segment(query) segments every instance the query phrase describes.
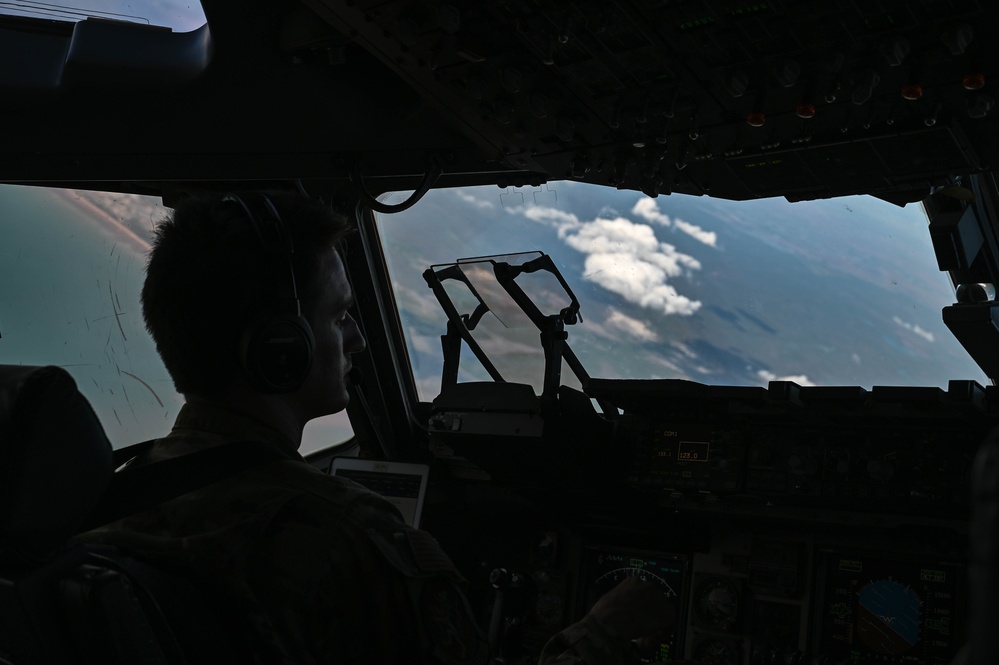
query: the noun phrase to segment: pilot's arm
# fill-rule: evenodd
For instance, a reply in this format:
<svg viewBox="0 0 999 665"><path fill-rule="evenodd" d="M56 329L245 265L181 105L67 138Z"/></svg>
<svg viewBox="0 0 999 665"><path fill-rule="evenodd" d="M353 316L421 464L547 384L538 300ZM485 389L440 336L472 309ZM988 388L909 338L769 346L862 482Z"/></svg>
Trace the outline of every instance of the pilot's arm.
<svg viewBox="0 0 999 665"><path fill-rule="evenodd" d="M583 619L560 632L547 643L539 660L540 665L605 665L629 663L635 661L636 645L652 644L670 630L676 619L676 610L663 593L661 586L645 582L637 578L627 578L598 600Z"/></svg>

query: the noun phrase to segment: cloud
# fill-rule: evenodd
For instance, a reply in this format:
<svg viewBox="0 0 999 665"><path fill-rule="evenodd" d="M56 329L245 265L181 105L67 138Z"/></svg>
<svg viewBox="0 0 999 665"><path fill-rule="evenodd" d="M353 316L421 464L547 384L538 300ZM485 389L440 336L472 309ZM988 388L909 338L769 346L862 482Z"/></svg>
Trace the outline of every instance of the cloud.
<svg viewBox="0 0 999 665"><path fill-rule="evenodd" d="M676 228L680 230L701 242L712 247L716 247L717 235L714 231L707 231L698 226L676 218L674 221Z"/></svg>
<svg viewBox="0 0 999 665"><path fill-rule="evenodd" d="M761 379L767 382L774 381L787 381L795 383L800 386L805 387L816 386L806 375L796 375L780 376L768 370L759 370L757 374Z"/></svg>
<svg viewBox="0 0 999 665"><path fill-rule="evenodd" d="M700 262L693 257L680 252L672 245L658 241L651 227L619 217L613 220L599 219L587 223L575 229L560 228L559 235L572 247L582 252L592 255L606 254L611 255L632 255L640 261L661 268L667 276L675 277L683 273L683 269L696 270L701 268Z"/></svg>
<svg viewBox="0 0 999 665"><path fill-rule="evenodd" d="M667 227L671 225L670 218L659 210L657 202L651 198L642 198L637 201L632 210L632 213L647 220Z"/></svg>
<svg viewBox="0 0 999 665"><path fill-rule="evenodd" d="M630 317L623 313L615 309L611 308L610 313L604 324L609 328L625 334L640 341L647 342L658 342L660 338L656 332L650 328L646 322Z"/></svg>
<svg viewBox="0 0 999 665"><path fill-rule="evenodd" d="M519 212L525 215L530 220L541 222L552 222L555 226L564 227L578 227L581 223L578 217L574 214L570 213L554 208L542 206L511 210L511 212Z"/></svg>
<svg viewBox="0 0 999 665"><path fill-rule="evenodd" d="M459 190L455 192L460 199L465 202L473 205L481 209L491 209L495 208L495 204L491 201L478 198L475 196Z"/></svg>
<svg viewBox="0 0 999 665"><path fill-rule="evenodd" d="M673 245L658 240L651 226L621 217L611 219L598 217L589 221L582 221L577 215L551 207L536 206L515 210L532 220L556 228L559 236L567 245L586 255L583 278L622 296L630 302L667 314L691 315L701 307L701 303L680 294L666 280L701 269L701 263L694 257L681 252ZM647 205L641 202L635 206L651 215Z"/></svg>
<svg viewBox="0 0 999 665"><path fill-rule="evenodd" d="M896 316L892 319L897 325L925 339L930 342L934 342L935 338L932 333L921 328L920 326L911 324L900 319L900 318Z"/></svg>
<svg viewBox="0 0 999 665"><path fill-rule="evenodd" d="M672 226L706 245L716 248L717 234L711 231L707 231L698 226L677 218L672 220L660 210L656 201L650 198L640 198L632 209L632 213L648 221L668 227Z"/></svg>
<svg viewBox="0 0 999 665"><path fill-rule="evenodd" d="M667 315L672 314L691 315L701 307L701 303L679 294L674 287L665 282L667 274L663 268L633 255L625 253L595 253L586 257L584 278L622 296L630 302L652 309L656 309Z"/></svg>

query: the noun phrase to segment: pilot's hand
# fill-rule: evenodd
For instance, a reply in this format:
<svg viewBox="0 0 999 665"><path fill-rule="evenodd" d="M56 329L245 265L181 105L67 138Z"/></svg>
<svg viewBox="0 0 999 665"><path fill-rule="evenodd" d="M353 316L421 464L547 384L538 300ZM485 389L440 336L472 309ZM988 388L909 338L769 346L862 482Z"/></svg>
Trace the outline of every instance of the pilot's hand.
<svg viewBox="0 0 999 665"><path fill-rule="evenodd" d="M633 577L629 577L610 590L596 602L589 612L590 616L598 619L609 629L619 636L629 640L638 640L644 638L654 640L667 633L676 621L677 614L675 606L669 601L662 586Z"/></svg>

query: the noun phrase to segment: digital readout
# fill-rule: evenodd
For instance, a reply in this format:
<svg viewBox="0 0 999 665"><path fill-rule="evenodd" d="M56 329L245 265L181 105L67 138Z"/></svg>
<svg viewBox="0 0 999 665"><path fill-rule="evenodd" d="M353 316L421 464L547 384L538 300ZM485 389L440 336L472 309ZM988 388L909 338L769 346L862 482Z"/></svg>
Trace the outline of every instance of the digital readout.
<svg viewBox="0 0 999 665"><path fill-rule="evenodd" d="M691 441L680 441L678 445L677 460L683 462L683 461L692 462L704 462L708 461L709 447L709 442Z"/></svg>

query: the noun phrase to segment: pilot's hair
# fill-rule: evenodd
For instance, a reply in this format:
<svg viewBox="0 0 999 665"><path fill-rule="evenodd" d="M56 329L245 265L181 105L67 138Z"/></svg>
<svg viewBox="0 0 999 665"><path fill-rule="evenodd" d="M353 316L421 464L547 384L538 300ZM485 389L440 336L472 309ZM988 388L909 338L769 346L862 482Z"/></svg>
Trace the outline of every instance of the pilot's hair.
<svg viewBox="0 0 999 665"><path fill-rule="evenodd" d="M195 196L183 200L157 227L147 266L147 274L141 296L145 324L179 393L211 395L229 385L242 371L239 356L240 342L244 328L268 306L277 304L281 286L275 280L288 278L274 267L274 255L268 255L244 210L234 202L222 203L222 195ZM303 317L314 326L311 316L318 298L325 296L319 276L323 276L328 249L336 246L351 228L346 216L302 195L284 192L268 192L295 247L292 261Z"/></svg>

